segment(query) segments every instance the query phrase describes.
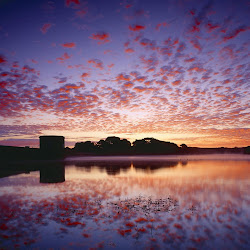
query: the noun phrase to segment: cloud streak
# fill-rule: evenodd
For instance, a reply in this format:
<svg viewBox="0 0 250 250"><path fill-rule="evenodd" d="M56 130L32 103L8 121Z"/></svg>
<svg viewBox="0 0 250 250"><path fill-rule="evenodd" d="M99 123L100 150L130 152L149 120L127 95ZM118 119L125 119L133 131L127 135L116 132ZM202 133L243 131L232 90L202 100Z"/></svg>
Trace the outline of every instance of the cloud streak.
<svg viewBox="0 0 250 250"><path fill-rule="evenodd" d="M44 34L46 34L48 31L52 26L52 24L50 23L46 23L41 27L40 31Z"/></svg>

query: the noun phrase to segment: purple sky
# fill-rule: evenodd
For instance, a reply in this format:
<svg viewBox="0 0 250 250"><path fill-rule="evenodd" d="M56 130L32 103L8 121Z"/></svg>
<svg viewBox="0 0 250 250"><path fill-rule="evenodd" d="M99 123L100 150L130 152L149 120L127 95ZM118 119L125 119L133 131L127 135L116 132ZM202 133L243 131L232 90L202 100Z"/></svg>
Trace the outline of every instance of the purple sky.
<svg viewBox="0 0 250 250"><path fill-rule="evenodd" d="M85 1L79 0L37 1L2 0L0 6L0 145L38 146L38 136L43 135L65 135L67 144L72 147L76 141L97 140L113 135L132 140L151 137L180 144L185 143L189 146L217 147L224 146L233 147L250 145L249 87L249 59L250 3L244 0L206 1L178 0L130 1L111 0L107 1L96 0Z"/></svg>

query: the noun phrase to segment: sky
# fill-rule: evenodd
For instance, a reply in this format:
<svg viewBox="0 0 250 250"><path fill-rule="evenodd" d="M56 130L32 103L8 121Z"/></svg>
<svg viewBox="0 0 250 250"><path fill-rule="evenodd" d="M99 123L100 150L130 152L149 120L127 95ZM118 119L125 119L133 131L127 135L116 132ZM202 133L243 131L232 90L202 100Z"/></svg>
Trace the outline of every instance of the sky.
<svg viewBox="0 0 250 250"><path fill-rule="evenodd" d="M250 78L249 50L250 30L250 2L246 0L195 1L191 0L93 0L89 1L77 0L59 0L55 1L41 0L32 1L8 0L0 0L0 145L25 146L37 147L40 135L65 135L66 145L72 147L77 142L90 140L95 142L112 135L132 141L148 137L190 146L207 147L241 147L250 145L250 108L249 104Z"/></svg>

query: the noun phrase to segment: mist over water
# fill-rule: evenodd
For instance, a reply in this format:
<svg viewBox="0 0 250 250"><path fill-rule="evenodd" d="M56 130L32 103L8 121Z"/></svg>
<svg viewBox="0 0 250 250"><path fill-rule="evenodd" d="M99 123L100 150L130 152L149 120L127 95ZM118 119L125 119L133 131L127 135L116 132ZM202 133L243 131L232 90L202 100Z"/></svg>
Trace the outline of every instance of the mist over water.
<svg viewBox="0 0 250 250"><path fill-rule="evenodd" d="M150 160L155 161L166 160L176 160L174 161L183 160L241 160L250 160L250 155L242 154L205 154L203 155L163 155L149 156L151 155L133 156L86 156L82 157L82 156L78 157L76 156L72 157L68 157L64 160L67 162L75 161L92 161L90 160L97 161L139 161L141 160L146 161Z"/></svg>
<svg viewBox="0 0 250 250"><path fill-rule="evenodd" d="M250 184L250 161L249 156L233 155L195 155L181 156L88 157L67 158L64 163L46 163L41 170L24 174L14 175L0 179L0 200L1 212L0 239L1 245L5 248L22 247L20 248L33 247L47 248L49 247L78 249L94 247L108 249L116 248L123 249L143 249L149 247L160 249L172 248L181 249L191 248L208 249L245 249L249 247L250 212L249 208L250 198L249 192Z"/></svg>

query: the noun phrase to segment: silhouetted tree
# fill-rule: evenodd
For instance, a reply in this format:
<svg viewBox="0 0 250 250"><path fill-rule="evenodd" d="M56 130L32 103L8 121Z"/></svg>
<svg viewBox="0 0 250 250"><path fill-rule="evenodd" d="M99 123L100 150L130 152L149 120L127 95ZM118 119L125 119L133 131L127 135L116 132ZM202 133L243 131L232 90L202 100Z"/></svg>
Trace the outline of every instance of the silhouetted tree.
<svg viewBox="0 0 250 250"><path fill-rule="evenodd" d="M180 153L183 153L184 154L188 152L188 146L186 144L182 144L180 145L181 149L180 147Z"/></svg>
<svg viewBox="0 0 250 250"><path fill-rule="evenodd" d="M250 146L248 146L244 148L244 153L246 154L250 154Z"/></svg>
<svg viewBox="0 0 250 250"><path fill-rule="evenodd" d="M136 140L133 144L133 150L135 154L173 154L178 153L179 147L175 144L174 143L161 141L153 138L145 138L141 140Z"/></svg>
<svg viewBox="0 0 250 250"><path fill-rule="evenodd" d="M113 137L108 137L104 140L99 140L101 141L97 142L98 152L102 154L129 154L131 151L131 144L128 140L124 139L121 140L119 137L111 136Z"/></svg>
<svg viewBox="0 0 250 250"><path fill-rule="evenodd" d="M102 139L96 143L97 150L98 152L102 152L107 151L108 146L106 142L104 142L106 141Z"/></svg>
<svg viewBox="0 0 250 250"><path fill-rule="evenodd" d="M78 142L75 144L74 151L82 153L95 153L96 151L96 147L94 143L90 141L87 141L83 142Z"/></svg>

